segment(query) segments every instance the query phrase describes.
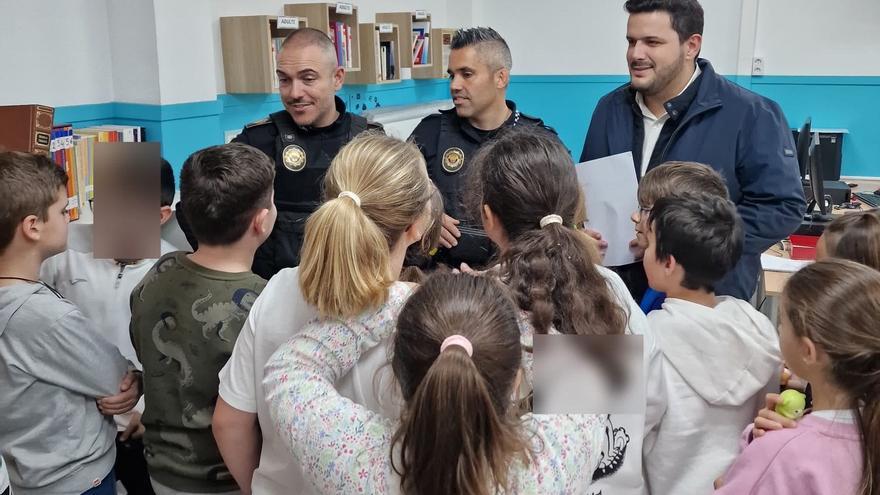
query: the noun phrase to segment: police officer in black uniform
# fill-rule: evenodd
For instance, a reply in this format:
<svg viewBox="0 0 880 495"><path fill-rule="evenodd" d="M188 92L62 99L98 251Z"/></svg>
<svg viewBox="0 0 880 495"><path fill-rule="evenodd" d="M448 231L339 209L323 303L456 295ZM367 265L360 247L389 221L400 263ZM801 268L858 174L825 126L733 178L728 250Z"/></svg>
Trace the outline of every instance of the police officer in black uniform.
<svg viewBox="0 0 880 495"><path fill-rule="evenodd" d="M494 29L479 27L459 30L453 36L448 67L451 94L455 108L431 115L422 120L411 135L424 155L430 176L443 196L445 211L441 241L442 247L432 260L457 268L463 263L475 268L485 266L493 253L492 244L471 212L465 211L462 198L466 165L483 143L490 139L502 128L516 126L539 126L554 132L539 119L519 112L513 102L505 99L512 62L509 46Z"/></svg>
<svg viewBox="0 0 880 495"><path fill-rule="evenodd" d="M322 185L325 173L339 149L360 133L370 129L381 130L381 125L367 122L363 117L349 113L343 101L335 95L344 82L344 69L338 66L335 47L325 33L309 28L295 30L286 38L277 60L277 73L279 80L279 93L285 109L274 113L261 120L247 125L233 141L248 144L261 150L276 162L274 200L279 213L272 234L256 252L252 269L257 274L267 279L283 268L297 266L306 218L321 204ZM194 239L188 239L195 248Z"/></svg>

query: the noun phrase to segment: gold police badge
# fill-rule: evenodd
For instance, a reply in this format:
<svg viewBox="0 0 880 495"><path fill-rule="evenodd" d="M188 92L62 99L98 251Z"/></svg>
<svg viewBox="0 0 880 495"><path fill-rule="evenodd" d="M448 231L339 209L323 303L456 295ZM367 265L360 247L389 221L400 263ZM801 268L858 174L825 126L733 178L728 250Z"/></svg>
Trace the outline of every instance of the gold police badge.
<svg viewBox="0 0 880 495"><path fill-rule="evenodd" d="M298 172L304 168L306 164L306 154L303 148L294 144L292 144L285 147L282 153L282 158L284 166L291 171Z"/></svg>
<svg viewBox="0 0 880 495"><path fill-rule="evenodd" d="M442 166L445 171L451 173L456 173L461 169L464 163L464 153L459 147L452 147L445 151L442 158Z"/></svg>

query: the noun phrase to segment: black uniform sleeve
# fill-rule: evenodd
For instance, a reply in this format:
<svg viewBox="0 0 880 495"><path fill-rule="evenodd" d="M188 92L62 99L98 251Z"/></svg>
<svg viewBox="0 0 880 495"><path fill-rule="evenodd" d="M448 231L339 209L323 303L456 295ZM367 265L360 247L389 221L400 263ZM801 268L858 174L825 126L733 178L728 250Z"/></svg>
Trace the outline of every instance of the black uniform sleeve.
<svg viewBox="0 0 880 495"><path fill-rule="evenodd" d="M246 144L251 145L250 141L248 137L247 129L246 127L242 129L242 131L231 141L233 142Z"/></svg>
<svg viewBox="0 0 880 495"><path fill-rule="evenodd" d="M411 134L410 137L419 148L426 160L437 155L437 141L440 131L440 114L434 114L423 119L416 127Z"/></svg>

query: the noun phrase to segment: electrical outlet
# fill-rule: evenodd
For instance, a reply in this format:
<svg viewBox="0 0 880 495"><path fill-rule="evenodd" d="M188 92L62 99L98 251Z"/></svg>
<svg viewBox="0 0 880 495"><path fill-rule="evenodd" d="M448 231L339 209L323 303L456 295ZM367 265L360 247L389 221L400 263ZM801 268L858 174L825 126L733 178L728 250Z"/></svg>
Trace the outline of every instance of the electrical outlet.
<svg viewBox="0 0 880 495"><path fill-rule="evenodd" d="M753 57L752 72L752 76L761 76L765 74L765 60L761 57Z"/></svg>

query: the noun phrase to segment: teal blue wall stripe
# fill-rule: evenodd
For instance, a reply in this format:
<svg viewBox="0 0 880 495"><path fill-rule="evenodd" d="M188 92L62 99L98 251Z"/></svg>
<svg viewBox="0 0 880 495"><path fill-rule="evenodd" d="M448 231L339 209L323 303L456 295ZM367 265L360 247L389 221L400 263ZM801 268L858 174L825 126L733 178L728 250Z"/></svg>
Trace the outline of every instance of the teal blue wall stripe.
<svg viewBox="0 0 880 495"><path fill-rule="evenodd" d="M849 134L844 138L843 175L880 177L880 125L875 116L880 114L880 77L808 76L728 76L732 81L779 102L793 128L798 127L808 115L812 117L814 128L848 128ZM148 105L117 102L56 108L56 122L68 122L80 127L102 124L143 125L149 141L161 141L163 154L178 171L188 154L207 146L222 143L225 131L241 129L245 124L263 118L282 107L278 94L223 94L215 100L167 105ZM516 75L511 78L509 98L515 101L521 111L541 118L556 130L575 158L579 157L592 111L602 96L628 81L625 75ZM448 98L448 80L410 80L388 85L347 85L338 94L355 113L376 107L405 105Z"/></svg>

